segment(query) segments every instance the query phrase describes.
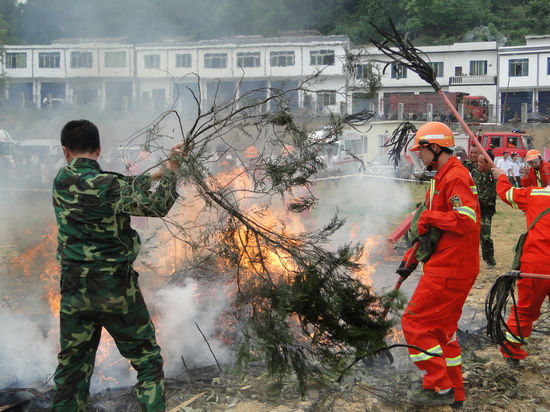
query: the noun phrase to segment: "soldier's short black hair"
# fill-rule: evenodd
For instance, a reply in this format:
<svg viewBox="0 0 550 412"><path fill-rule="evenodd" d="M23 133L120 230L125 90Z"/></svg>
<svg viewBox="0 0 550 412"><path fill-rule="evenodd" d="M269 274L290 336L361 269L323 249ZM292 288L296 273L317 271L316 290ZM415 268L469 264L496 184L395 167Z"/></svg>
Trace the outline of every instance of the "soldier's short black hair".
<svg viewBox="0 0 550 412"><path fill-rule="evenodd" d="M73 120L68 122L63 128L61 132L61 145L65 147L70 151L74 153L93 153L99 148L100 144L99 132L97 127L90 121L82 119L83 120Z"/></svg>

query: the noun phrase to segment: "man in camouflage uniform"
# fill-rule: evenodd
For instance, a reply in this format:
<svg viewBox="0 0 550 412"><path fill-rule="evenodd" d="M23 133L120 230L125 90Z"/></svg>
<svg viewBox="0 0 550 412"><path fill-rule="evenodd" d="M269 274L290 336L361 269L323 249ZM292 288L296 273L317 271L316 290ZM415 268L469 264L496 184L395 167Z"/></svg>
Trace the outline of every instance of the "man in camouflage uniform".
<svg viewBox="0 0 550 412"><path fill-rule="evenodd" d="M121 354L129 360L137 373L136 395L143 411L165 411L163 363L155 337L155 331L138 284L138 273L132 268L140 247L140 236L130 227L130 215L164 217L177 199L175 173L178 168L178 151L182 144L173 147L165 166L149 175L130 177L102 170L97 162L100 152L99 133L97 127L87 120L79 120L66 123L61 133L61 143L67 164L58 172L53 185L53 202L58 228L58 241L57 258L61 265L60 342L61 347L58 357L58 365L54 377L55 386L52 411L86 411L91 377L102 328L106 329L113 338ZM152 180L160 180L157 190L152 193L150 189Z"/></svg>
<svg viewBox="0 0 550 412"><path fill-rule="evenodd" d="M477 165L478 159L480 152L476 145L474 145L470 147L470 153L468 157L469 158L461 159L462 163L468 170L472 176L477 172Z"/></svg>
<svg viewBox="0 0 550 412"><path fill-rule="evenodd" d="M493 242L491 238L491 228L492 218L495 212L496 200L496 181L493 176L491 171L491 167L484 155L479 155L476 172L472 173L473 179L477 187L478 200L480 204L481 216L481 223L480 242L482 253L482 257L489 267L493 267L497 264L494 258L494 249ZM494 154L489 149L488 154L491 159L494 160Z"/></svg>

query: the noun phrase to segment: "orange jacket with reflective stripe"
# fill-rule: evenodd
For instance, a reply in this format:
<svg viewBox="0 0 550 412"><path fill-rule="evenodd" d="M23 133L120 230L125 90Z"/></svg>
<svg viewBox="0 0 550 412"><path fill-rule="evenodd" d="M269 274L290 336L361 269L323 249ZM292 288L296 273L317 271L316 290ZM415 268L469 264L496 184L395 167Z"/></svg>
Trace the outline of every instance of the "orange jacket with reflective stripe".
<svg viewBox="0 0 550 412"><path fill-rule="evenodd" d="M426 205L428 209L430 225L441 229L442 233L435 252L423 267L424 274L465 279L478 276L479 268L480 215L480 208L477 199L477 189L468 171L456 157L451 157L448 161L437 173L434 177L430 189L426 194Z"/></svg>
<svg viewBox="0 0 550 412"><path fill-rule="evenodd" d="M550 165L547 161L542 161L538 171L536 171L532 168L530 168L529 173L526 177L521 178L521 186L526 187L534 186L537 187L545 187L550 185Z"/></svg>
<svg viewBox="0 0 550 412"><path fill-rule="evenodd" d="M525 212L526 222L526 229L540 213L550 206L550 190L545 188L536 187L518 188L514 188L505 176L500 176L497 182L497 193L502 200L509 205ZM527 262L540 268L537 273L550 273L550 268L548 263L550 260L550 231L547 229L550 224L550 213L541 218L529 231L524 244L521 260L522 263Z"/></svg>

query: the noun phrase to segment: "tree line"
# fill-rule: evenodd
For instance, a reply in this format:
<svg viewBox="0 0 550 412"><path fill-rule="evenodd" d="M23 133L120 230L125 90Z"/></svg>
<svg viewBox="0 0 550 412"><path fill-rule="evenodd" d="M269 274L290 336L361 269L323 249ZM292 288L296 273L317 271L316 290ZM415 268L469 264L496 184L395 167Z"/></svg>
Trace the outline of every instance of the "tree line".
<svg viewBox="0 0 550 412"><path fill-rule="evenodd" d="M414 40L416 45L448 44L458 41L483 41L494 40L504 45L523 44L525 35L538 35L550 33L550 0L400 0L394 1L364 0L249 0L99 0L1 0L0 5L0 44L47 44L58 38L87 38L127 36L133 42L159 41L165 38L181 37L196 40L241 35L276 35L282 31L316 30L323 34L347 34L355 44L367 44L375 34L371 22L387 30L389 16L394 21L398 29Z"/></svg>

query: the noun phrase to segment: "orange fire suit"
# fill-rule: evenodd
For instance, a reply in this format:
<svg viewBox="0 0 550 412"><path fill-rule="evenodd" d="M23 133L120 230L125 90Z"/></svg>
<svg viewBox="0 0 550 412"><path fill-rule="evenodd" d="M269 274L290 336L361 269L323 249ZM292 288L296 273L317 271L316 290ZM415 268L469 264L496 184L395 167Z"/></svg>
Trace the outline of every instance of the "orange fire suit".
<svg viewBox="0 0 550 412"><path fill-rule="evenodd" d="M427 209L421 216L418 223L419 233L425 232L428 225L439 228L441 232L441 237L433 254L423 267L423 274L402 318L402 329L407 343L418 347L430 353L425 353L410 347L409 352L411 359L419 369L426 371L423 380L423 389L441 389L454 388L455 401L464 401L464 388L462 380L461 351L457 341L456 332L463 305L479 271L480 208L477 199L477 190L467 170L456 157L452 157L437 173L433 179L425 200Z"/></svg>
<svg viewBox="0 0 550 412"><path fill-rule="evenodd" d="M532 330L532 324L540 317L540 309L546 296L550 296L550 280L523 278L517 281L518 298L516 306L519 324L519 331L516 320L513 307L506 324L511 331L506 333L508 343L506 345L516 359L523 359L527 356L527 352L521 348L520 337L528 339ZM550 214L542 217L529 231L524 244L521 262L520 271L527 273L550 274L550 268L547 264L550 260L550 233L547 228L550 223ZM550 189L536 187L518 188L513 188L506 178L501 176L497 183L497 193L504 202L513 207L524 211L526 219L527 228L539 214L550 206ZM501 351L505 357L511 357L502 348Z"/></svg>
<svg viewBox="0 0 550 412"><path fill-rule="evenodd" d="M541 160L541 164L538 170L531 168L530 167L529 174L521 179L521 186L526 187L534 186L539 187L545 187L550 185L550 165L547 161Z"/></svg>

